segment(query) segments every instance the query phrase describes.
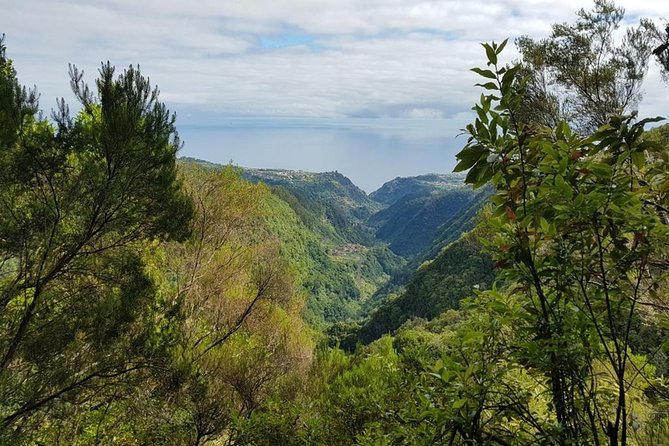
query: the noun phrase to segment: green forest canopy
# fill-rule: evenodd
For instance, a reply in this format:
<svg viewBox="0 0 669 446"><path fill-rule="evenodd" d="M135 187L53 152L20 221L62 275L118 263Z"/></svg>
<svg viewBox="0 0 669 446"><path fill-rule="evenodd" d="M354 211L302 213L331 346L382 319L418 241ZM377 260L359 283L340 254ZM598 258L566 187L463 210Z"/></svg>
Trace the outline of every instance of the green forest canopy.
<svg viewBox="0 0 669 446"><path fill-rule="evenodd" d="M596 0L593 11L581 11L575 24L556 25L546 40L520 39L521 64L502 62L506 42L483 44L488 64L477 69L483 91L456 170L467 171L466 182L495 190L476 227L419 269L403 293L386 300L368 320L390 326L375 333L371 344L354 347L356 330L339 327L330 332L350 343L350 354L330 345L316 312L355 315L358 293L381 285L373 282L402 264L381 245L333 252L332 247L364 232L347 233L344 219L318 206L306 206L292 193L245 181L238 171L177 162L178 140L174 119L139 69L131 67L121 73L104 63L93 89L73 67L70 78L81 110L72 117L63 101L50 121L39 113L37 93L22 87L0 41L0 444L26 444L413 445L496 445L539 444L649 445L669 443L666 342L669 228L669 127L644 128L662 118L638 119L632 111L650 53L666 63L667 39L645 20L618 45L613 38L624 12L608 1ZM323 227L315 215L337 216ZM337 301L337 289L352 295ZM605 49L593 59L594 48Z"/></svg>

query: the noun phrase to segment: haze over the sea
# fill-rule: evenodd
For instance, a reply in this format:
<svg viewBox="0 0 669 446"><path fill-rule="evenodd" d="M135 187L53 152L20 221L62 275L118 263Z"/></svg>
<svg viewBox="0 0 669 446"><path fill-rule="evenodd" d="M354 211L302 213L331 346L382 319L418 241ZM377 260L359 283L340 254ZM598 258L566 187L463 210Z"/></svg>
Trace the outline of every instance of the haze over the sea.
<svg viewBox="0 0 669 446"><path fill-rule="evenodd" d="M465 141L466 137L454 138L457 130L448 125L448 121L433 119L412 120L404 119L353 118L339 119L315 118L236 118L223 120L217 124L204 126L192 125L180 126L180 133L185 143L181 155L195 157L222 164L230 163L244 167L295 169L320 172L325 171L339 171L368 193L374 191L384 183L398 176L410 176L433 172L450 172L455 164L455 154Z"/></svg>
<svg viewBox="0 0 669 446"><path fill-rule="evenodd" d="M122 0L0 0L0 33L6 33L5 44L23 85L38 85L42 108L48 113L60 96L77 108L69 89L68 62L85 71L85 79L92 84L101 61L109 61L120 69L134 63L161 89L161 99L178 115L177 124L186 145L181 155L244 166L342 172L368 192L394 177L452 170L453 156L466 140L454 138L472 117L471 108L481 92L472 85L481 80L468 69L486 64L480 42L527 36L539 39L550 35L551 24L575 21L577 9L592 7L592 1L574 0L323 0L246 0L242 1ZM643 116L668 114L669 87L661 81L656 65L652 61L644 85L645 97L638 114ZM660 27L669 16L669 0L616 0L626 11L623 27L638 25L640 17L653 19ZM511 63L520 55L510 42L501 59Z"/></svg>

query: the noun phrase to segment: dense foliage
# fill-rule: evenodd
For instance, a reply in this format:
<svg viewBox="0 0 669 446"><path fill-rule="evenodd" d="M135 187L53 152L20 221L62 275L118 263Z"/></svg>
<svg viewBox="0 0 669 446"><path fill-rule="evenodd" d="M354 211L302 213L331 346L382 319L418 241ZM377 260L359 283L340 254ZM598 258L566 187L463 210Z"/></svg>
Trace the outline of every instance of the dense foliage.
<svg viewBox="0 0 669 446"><path fill-rule="evenodd" d="M381 208L380 204L372 200L346 177L337 172L313 173L308 172L262 169L244 169L244 177L252 181L261 181L272 186L278 186L284 188L297 199L288 201L296 211L313 230L320 232L322 236L341 242L369 244L373 243L373 236L364 223L368 217Z"/></svg>
<svg viewBox="0 0 669 446"><path fill-rule="evenodd" d="M384 334L391 333L400 327L403 323L412 318L432 319L447 310L459 308L460 301L471 294L473 288L484 289L490 288L494 278L492 261L488 255L482 251L480 244L472 233L448 246L432 261L424 262L402 292L398 295L391 295L389 299L379 305L372 313L361 329L359 334L362 341L367 342L378 338Z"/></svg>
<svg viewBox="0 0 669 446"><path fill-rule="evenodd" d="M31 437L39 426L76 416L78 404L102 393L113 399L116 382L133 378L147 367L147 318L151 318L152 285L146 275L142 255L152 240L184 239L192 209L176 175L175 154L179 146L173 117L157 99L157 93L133 66L116 77L112 66L102 65L94 93L88 88L77 69L71 68L73 90L83 109L72 118L63 102L54 116L54 125L37 114L36 95L21 88L0 41L0 77L2 133L0 137L0 328L0 414L3 434Z"/></svg>
<svg viewBox="0 0 669 446"><path fill-rule="evenodd" d="M468 126L469 142L459 155L458 170L469 169L467 181L479 185L491 182L498 191L493 198L498 216L487 223L494 236L487 241L497 264L510 284L507 294L521 300L517 330L534 336L518 346L517 354L529 368L544 375L550 388L551 413L556 417L535 434L561 444L589 443L619 445L636 443L632 431L654 426L665 413L648 410L654 396L654 371L646 359L635 356L631 340L632 328L637 317L655 319L663 316L663 293L666 289L666 260L669 231L667 224L667 148L643 137L645 125L660 118L633 121L633 117L610 116L609 122L587 137L577 136L564 121L555 128L540 127L524 120L520 111L527 77L519 82L515 76L520 67L500 67L497 59L505 43L485 45L490 69L476 69L482 77L493 80L482 86L491 93L482 95L475 123ZM648 390L649 400L633 393L631 389Z"/></svg>
<svg viewBox="0 0 669 446"><path fill-rule="evenodd" d="M390 248L399 255L409 257L417 255L432 246L442 224L450 218L469 206L475 194L474 190L462 186L444 191L438 191L428 195L404 195L391 205L371 216L368 222L376 228L376 237L388 243Z"/></svg>
<svg viewBox="0 0 669 446"><path fill-rule="evenodd" d="M456 168L477 191L456 182L459 176L437 175L392 180L370 197L340 174L240 169L175 158L179 147L174 118L158 100L158 92L135 67L118 74L104 63L94 89L87 87L79 70L71 69L72 87L82 109L72 117L63 100L49 121L38 112L37 92L22 88L0 42L0 444L155 445L607 445L612 446L669 444L668 335L669 237L669 124L645 130L662 118L638 119L629 109L637 100L653 37L660 62L666 62L665 38L647 21L629 31L619 47L613 38L624 12L605 0L596 0L593 11L579 11L576 24L556 25L548 40L518 40L523 60L511 66L499 61L506 42L483 45L489 63L473 71L482 77L482 93Z"/></svg>
<svg viewBox="0 0 669 446"><path fill-rule="evenodd" d="M389 207L407 195L418 196L427 196L433 194L434 192L448 190L463 187L464 176L461 174L454 174L430 174L411 177L398 177L385 183L378 189L368 196L375 201Z"/></svg>

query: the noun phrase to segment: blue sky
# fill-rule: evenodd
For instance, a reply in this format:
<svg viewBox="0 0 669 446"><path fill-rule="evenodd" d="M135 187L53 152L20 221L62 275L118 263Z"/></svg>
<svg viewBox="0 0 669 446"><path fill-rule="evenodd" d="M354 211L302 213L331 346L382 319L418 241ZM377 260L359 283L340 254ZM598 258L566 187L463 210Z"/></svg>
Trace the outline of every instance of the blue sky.
<svg viewBox="0 0 669 446"><path fill-rule="evenodd" d="M470 107L479 94L473 85L478 79L468 70L485 62L479 42L528 35L539 38L548 35L551 23L572 21L576 10L590 3L574 0L467 0L204 0L193 2L178 0L0 0L0 33L5 32L8 51L24 84L39 86L42 106L47 112L60 96L73 103L67 77L68 62L79 66L92 83L100 62L108 60L119 67L137 63L161 90L161 97L176 114L186 144L184 154L217 161L233 159L240 164L301 169L339 170L369 191L394 176L451 169L452 155L463 142L454 137L471 116ZM661 83L657 69L652 65L645 84L646 95L640 111L642 115L664 114L669 97L669 88ZM669 1L619 1L632 22L641 17L669 18ZM274 134L264 141L253 135L254 124L265 135ZM511 44L505 54L508 61L518 56ZM239 125L237 133L224 130ZM204 126L210 131L197 133Z"/></svg>

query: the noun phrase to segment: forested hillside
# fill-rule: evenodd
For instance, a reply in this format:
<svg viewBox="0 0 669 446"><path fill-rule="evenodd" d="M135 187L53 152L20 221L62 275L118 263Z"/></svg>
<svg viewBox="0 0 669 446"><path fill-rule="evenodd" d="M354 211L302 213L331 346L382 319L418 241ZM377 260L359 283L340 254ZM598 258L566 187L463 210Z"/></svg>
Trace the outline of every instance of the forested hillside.
<svg viewBox="0 0 669 446"><path fill-rule="evenodd" d="M481 91L453 173L393 179L369 196L341 174L236 167L176 156L181 146L175 119L142 71L131 66L119 73L107 62L92 85L75 66L70 69L74 113L63 99L49 118L40 110L37 91L24 88L0 38L0 445L154 445L273 446L426 445L461 446L553 445L640 446L669 444L669 125L660 117L637 117L640 85L652 56L669 77L669 35L647 20L620 33L625 12L607 0L596 0L592 11L578 11L575 22L555 25L546 39L518 38L519 61L510 61L506 41L482 44L486 65L472 69Z"/></svg>
<svg viewBox="0 0 669 446"><path fill-rule="evenodd" d="M387 243L394 252L405 257L411 257L419 254L432 245L442 224L464 209L470 206L475 194L473 190L460 183L458 187L443 191L436 191L428 195L404 195L388 207L371 216L368 221L375 229L376 237Z"/></svg>
<svg viewBox="0 0 669 446"><path fill-rule="evenodd" d="M267 210L263 219L269 231L282 242L280 251L287 256L293 268L300 273L300 282L308 298L305 319L316 325L338 321L351 321L358 318L361 305L398 270L406 263L404 259L392 253L386 246L375 241L362 221L353 215L359 211L363 216L378 204L372 202L346 178L339 174L283 171L260 171L222 166L197 160L183 159L180 164L184 169L190 166L200 166L212 176L221 171L234 172L241 182L245 182L244 178L253 180L266 191L262 198L255 197Z"/></svg>
<svg viewBox="0 0 669 446"><path fill-rule="evenodd" d="M395 245L380 235L381 229L374 235L374 226L386 220L383 230L393 224L402 227L395 240L411 246L411 252L419 253L427 248L438 246L437 233L445 231L454 240L468 228L480 204L475 198L480 196L464 184L462 175L435 175L394 180L384 185L380 190L388 189L390 183L421 184L424 195L418 206L407 206L406 198L414 196L395 193L396 202L384 203L375 202L347 178L338 173L321 173L237 168L238 174L251 181L267 185L272 193L270 223L275 233L285 241L284 248L290 254L292 262L305 274L303 285L308 294L306 319L314 323L353 322L362 318L361 308L369 308L385 298L388 289L412 276L417 266L416 260L407 263L407 253L400 250L399 255L393 252ZM193 163L211 170L234 169L194 159L183 159L181 163ZM406 317L420 316L407 311ZM367 302L373 294L375 302Z"/></svg>
<svg viewBox="0 0 669 446"><path fill-rule="evenodd" d="M471 294L473 289L485 290L489 289L494 279L492 260L483 250L473 235L461 238L444 248L434 260L423 263L414 274L407 285L400 291L396 291L381 302L377 302L369 317L358 334L363 342L368 343L398 329L403 323L412 318L433 319L446 310L459 308L460 301Z"/></svg>
<svg viewBox="0 0 669 446"><path fill-rule="evenodd" d="M316 230L324 219L331 227L332 234L323 233L324 236L337 237L344 242L369 244L373 242L373 237L364 224L369 216L381 208L379 204L371 199L348 178L337 172L316 173L296 171L261 169L244 169L244 177L252 181L261 181L269 185L284 188L296 198L293 205L298 211L304 210L303 214L307 222L312 222Z"/></svg>
<svg viewBox="0 0 669 446"><path fill-rule="evenodd" d="M459 189L463 187L465 175L460 174L429 174L411 177L398 177L385 183L378 189L368 196L375 201L385 205L390 206L406 196L427 196L439 191L444 191L454 189Z"/></svg>

